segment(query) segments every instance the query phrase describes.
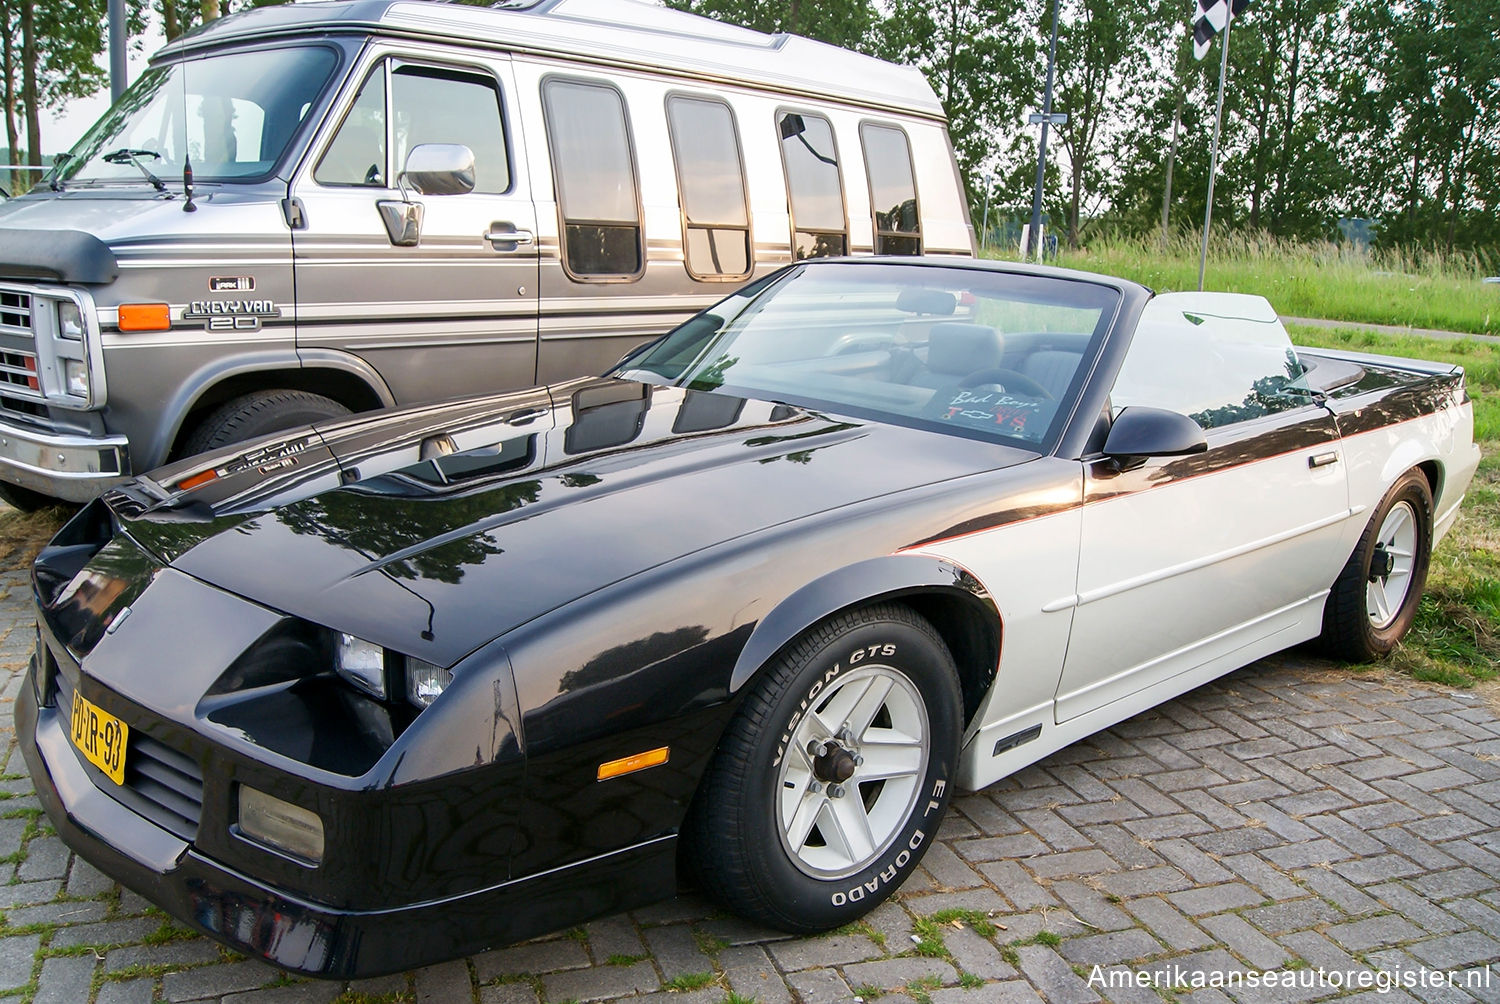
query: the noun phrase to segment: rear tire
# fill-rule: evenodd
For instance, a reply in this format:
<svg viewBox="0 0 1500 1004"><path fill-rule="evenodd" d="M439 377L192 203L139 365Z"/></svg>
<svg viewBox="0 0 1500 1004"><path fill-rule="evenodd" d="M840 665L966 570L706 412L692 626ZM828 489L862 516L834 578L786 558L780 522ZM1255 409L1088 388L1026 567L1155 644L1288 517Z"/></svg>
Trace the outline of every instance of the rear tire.
<svg viewBox="0 0 1500 1004"><path fill-rule="evenodd" d="M791 933L813 933L847 924L871 910L899 887L934 841L951 793L963 723L959 682L951 654L930 624L904 605L883 604L836 616L808 631L765 671L734 716L702 781L684 829L684 852L703 890L736 913Z"/></svg>
<svg viewBox="0 0 1500 1004"><path fill-rule="evenodd" d="M243 395L226 402L208 414L182 442L178 455L186 457L272 433L350 414L349 409L328 397L297 390L274 390Z"/></svg>
<svg viewBox="0 0 1500 1004"><path fill-rule="evenodd" d="M62 504L61 500L24 487L0 481L0 499L14 508L24 513L34 512L43 508Z"/></svg>
<svg viewBox="0 0 1500 1004"><path fill-rule="evenodd" d="M1428 572L1432 537L1432 496L1426 478L1415 469L1404 474L1381 500L1336 582L1325 605L1323 629L1317 643L1320 650L1331 657L1352 662L1367 662L1387 656L1410 628L1418 608Z"/></svg>

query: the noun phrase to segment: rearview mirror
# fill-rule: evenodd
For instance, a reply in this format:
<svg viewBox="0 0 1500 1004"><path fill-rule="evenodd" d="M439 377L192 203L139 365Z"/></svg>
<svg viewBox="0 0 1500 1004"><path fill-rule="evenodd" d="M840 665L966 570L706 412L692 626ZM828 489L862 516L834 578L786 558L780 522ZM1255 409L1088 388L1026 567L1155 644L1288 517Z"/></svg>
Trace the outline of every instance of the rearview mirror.
<svg viewBox="0 0 1500 1004"><path fill-rule="evenodd" d="M474 154L469 147L459 144L420 144L412 149L407 157L402 175L402 182L421 195L460 195L472 192L476 182Z"/></svg>
<svg viewBox="0 0 1500 1004"><path fill-rule="evenodd" d="M1120 468L1135 466L1146 457L1179 456L1205 452L1207 445L1204 430L1192 419L1179 413L1150 407L1133 406L1123 409L1113 421L1103 449L1104 454L1115 461Z"/></svg>

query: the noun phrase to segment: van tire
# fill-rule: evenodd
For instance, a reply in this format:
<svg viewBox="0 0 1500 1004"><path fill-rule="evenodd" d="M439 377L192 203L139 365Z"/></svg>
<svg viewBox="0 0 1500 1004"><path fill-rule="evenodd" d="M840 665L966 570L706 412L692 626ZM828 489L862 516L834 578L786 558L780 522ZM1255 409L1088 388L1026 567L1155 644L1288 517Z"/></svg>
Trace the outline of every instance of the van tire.
<svg viewBox="0 0 1500 1004"><path fill-rule="evenodd" d="M52 506L62 504L61 500L24 487L0 481L0 500L23 513L30 513Z"/></svg>
<svg viewBox="0 0 1500 1004"><path fill-rule="evenodd" d="M178 455L186 457L272 433L350 414L350 409L327 397L298 390L274 390L243 395L220 405L199 422L182 442Z"/></svg>

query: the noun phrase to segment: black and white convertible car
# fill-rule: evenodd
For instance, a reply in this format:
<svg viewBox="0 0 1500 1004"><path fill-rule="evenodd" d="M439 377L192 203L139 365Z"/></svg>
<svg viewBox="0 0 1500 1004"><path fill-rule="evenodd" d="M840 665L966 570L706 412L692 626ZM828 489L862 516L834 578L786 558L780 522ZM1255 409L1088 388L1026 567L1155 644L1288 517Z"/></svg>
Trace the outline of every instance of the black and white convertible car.
<svg viewBox="0 0 1500 1004"><path fill-rule="evenodd" d="M288 969L334 978L384 972L449 958L673 895L683 875L741 915L794 932L830 929L871 910L917 867L956 788L978 789L1069 743L1263 656L1304 641L1356 661L1387 653L1411 624L1433 546L1452 523L1479 458L1461 369L1406 360L1296 349L1264 299L1224 294L1161 294L1110 277L989 263L867 259L796 264L755 282L624 361L614 374L503 396L340 420L187 461L117 488L72 519L34 564L39 645L16 711L17 732L49 820L78 853L201 932Z"/></svg>

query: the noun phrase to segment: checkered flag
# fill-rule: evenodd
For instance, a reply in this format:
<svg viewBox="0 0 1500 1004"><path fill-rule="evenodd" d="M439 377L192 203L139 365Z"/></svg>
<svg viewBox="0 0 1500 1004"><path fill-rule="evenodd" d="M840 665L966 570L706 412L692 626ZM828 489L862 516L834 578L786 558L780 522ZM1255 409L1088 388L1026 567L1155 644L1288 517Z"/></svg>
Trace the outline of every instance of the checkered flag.
<svg viewBox="0 0 1500 1004"><path fill-rule="evenodd" d="M1196 0L1196 8L1192 19L1195 59L1202 60L1207 55L1214 37L1224 30L1230 15L1231 0ZM1233 0L1233 15L1237 18L1249 0Z"/></svg>

